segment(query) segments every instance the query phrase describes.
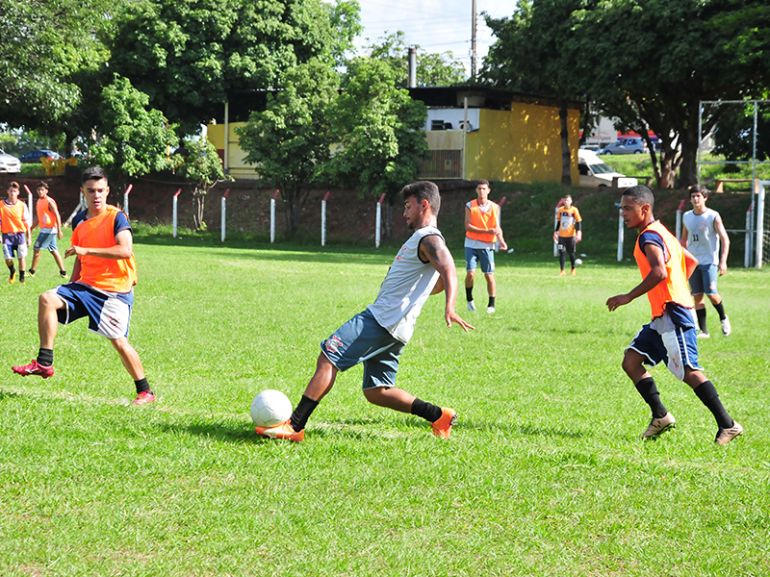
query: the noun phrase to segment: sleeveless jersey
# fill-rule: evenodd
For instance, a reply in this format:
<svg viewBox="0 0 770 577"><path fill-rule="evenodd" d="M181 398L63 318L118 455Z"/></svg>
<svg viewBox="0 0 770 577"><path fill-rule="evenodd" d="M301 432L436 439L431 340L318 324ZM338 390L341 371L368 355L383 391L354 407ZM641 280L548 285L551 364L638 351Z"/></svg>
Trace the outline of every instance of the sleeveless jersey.
<svg viewBox="0 0 770 577"><path fill-rule="evenodd" d="M640 245L640 240L643 235L650 233L657 235L662 240L667 278L658 283L654 288L646 293L651 306L652 319L662 316L665 311L666 304L672 302L688 308L693 308L693 301L690 293L686 275L686 262L683 249L675 237L657 220L650 223L637 237L634 250L634 257L639 268L642 278L646 277L651 269L649 262Z"/></svg>
<svg viewBox="0 0 770 577"><path fill-rule="evenodd" d="M564 207L560 207L557 212L558 226L558 236L565 238L569 238L575 236L576 230L576 224L582 221L579 211L574 205L568 208Z"/></svg>
<svg viewBox="0 0 770 577"><path fill-rule="evenodd" d="M36 212L39 226L41 230L48 230L51 232L57 232L57 223L55 214L51 205L51 203L55 204L54 200L47 197L46 198L38 199L36 205Z"/></svg>
<svg viewBox="0 0 770 577"><path fill-rule="evenodd" d="M470 212L469 224L479 228L497 228L499 224L499 206L490 200L485 207L481 207L476 199L467 203L466 206ZM472 231L466 231L466 238L484 243L489 243L491 246L496 240L496 235L492 233Z"/></svg>
<svg viewBox="0 0 770 577"><path fill-rule="evenodd" d="M436 227L428 226L416 230L400 249L383 281L375 302L367 308L380 325L398 340L406 344L413 335L416 320L439 277L438 271L428 262L423 262L419 256L419 247L422 239L430 235L442 235Z"/></svg>
<svg viewBox="0 0 770 577"><path fill-rule="evenodd" d="M688 231L687 248L697 259L700 265L706 265L717 264L719 261L719 239L716 233L715 223L718 213L712 209L706 208L704 212L699 215L695 214L693 210L686 212L683 216L683 222Z"/></svg>
<svg viewBox="0 0 770 577"><path fill-rule="evenodd" d="M131 291L137 280L135 261L133 255L129 258L117 259L88 255L78 257L80 262L80 277L77 281L97 289L108 292L126 293ZM121 211L115 207L108 205L106 209L102 214L80 221L74 229L71 242L72 246L80 246L88 248L107 248L115 245L115 220Z"/></svg>
<svg viewBox="0 0 770 577"><path fill-rule="evenodd" d="M27 206L24 202L17 200L16 204L10 204L6 201L0 202L0 229L3 234L9 234L22 232L26 232L29 221L29 212Z"/></svg>

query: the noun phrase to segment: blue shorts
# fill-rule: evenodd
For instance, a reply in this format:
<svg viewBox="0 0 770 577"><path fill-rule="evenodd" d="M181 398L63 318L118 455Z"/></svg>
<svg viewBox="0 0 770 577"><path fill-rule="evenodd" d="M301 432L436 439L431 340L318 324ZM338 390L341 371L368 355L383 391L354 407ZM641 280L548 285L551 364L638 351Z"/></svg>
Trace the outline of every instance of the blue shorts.
<svg viewBox="0 0 770 577"><path fill-rule="evenodd" d="M628 348L637 352L645 358L645 364L654 366L661 362L665 362L668 368L674 376L682 381L684 377L684 368L688 367L693 370L702 370L698 363L698 355L696 333L695 327L677 327L660 335L646 323L634 338Z"/></svg>
<svg viewBox="0 0 770 577"><path fill-rule="evenodd" d="M27 253L27 246L25 232L19 232L15 233L2 233L3 256L7 260L13 259L15 253L20 258L26 257Z"/></svg>
<svg viewBox="0 0 770 577"><path fill-rule="evenodd" d="M108 293L97 290L84 284L75 282L59 286L54 292L66 303L66 307L57 311L58 321L62 324L68 324L85 316L89 317L89 329L102 335L111 340L128 336L133 299L133 291L128 293Z"/></svg>
<svg viewBox="0 0 770 577"><path fill-rule="evenodd" d="M57 232L40 232L34 244L34 250L39 251L43 249L47 249L51 252L57 252Z"/></svg>
<svg viewBox="0 0 770 577"><path fill-rule="evenodd" d="M478 260L481 269L484 274L494 273L494 251L491 249L481 249L466 247L465 248L466 271L475 271Z"/></svg>
<svg viewBox="0 0 770 577"><path fill-rule="evenodd" d="M395 338L379 324L368 309L355 316L339 328L321 344L321 351L338 370L344 371L360 363L364 363L363 389L395 386L400 354L405 344Z"/></svg>
<svg viewBox="0 0 770 577"><path fill-rule="evenodd" d="M717 294L717 288L718 268L716 264L710 264L708 265L698 265L689 280L691 290L691 294L695 295L700 294Z"/></svg>

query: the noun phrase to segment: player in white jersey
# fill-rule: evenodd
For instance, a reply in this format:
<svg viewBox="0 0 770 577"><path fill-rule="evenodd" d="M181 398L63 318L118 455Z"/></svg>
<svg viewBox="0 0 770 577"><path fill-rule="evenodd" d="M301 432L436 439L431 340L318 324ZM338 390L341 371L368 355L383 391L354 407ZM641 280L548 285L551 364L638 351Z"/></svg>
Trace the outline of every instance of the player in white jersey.
<svg viewBox="0 0 770 577"><path fill-rule="evenodd" d="M731 323L724 310L723 300L717 289L717 277L726 273L730 241L718 211L705 207L709 192L707 188L697 185L690 188L690 199L693 209L683 214L683 224L680 242L698 259L698 266L689 280L700 331L698 338L709 338L709 333L706 318L706 310L704 300L704 294L708 297L718 314L723 334L727 337L731 332Z"/></svg>
<svg viewBox="0 0 770 577"><path fill-rule="evenodd" d="M419 416L430 422L433 434L441 438L449 438L457 412L421 400L395 386L399 357L403 348L412 336L416 320L428 296L445 291L445 321L448 328L457 323L465 332L473 328L455 312L457 289L457 274L452 256L436 226L440 203L438 187L433 182L419 181L406 186L401 190L404 200L404 217L413 234L400 249L383 281L375 302L362 312L356 315L322 342L315 371L300 401L287 421L271 428L256 427L256 433L265 437L298 442L304 440L304 429L308 419L320 401L332 388L338 371L343 371L359 363L364 363L363 391L367 400L376 405Z"/></svg>

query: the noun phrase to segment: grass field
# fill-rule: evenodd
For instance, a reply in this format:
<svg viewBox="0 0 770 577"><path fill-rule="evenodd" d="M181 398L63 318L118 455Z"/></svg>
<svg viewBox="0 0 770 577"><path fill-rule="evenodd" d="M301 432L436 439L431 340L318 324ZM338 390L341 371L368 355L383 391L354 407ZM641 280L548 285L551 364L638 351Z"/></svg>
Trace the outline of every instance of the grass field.
<svg viewBox="0 0 770 577"><path fill-rule="evenodd" d="M639 282L635 267L587 261L576 278L558 278L556 261L498 256L498 314L475 313L472 334L442 326L442 297L429 301L403 357L398 384L424 399L457 409L460 418L450 441L434 439L425 421L368 405L360 392L361 367L345 372L310 420L304 444L261 441L253 434L248 413L251 398L263 388L279 388L296 402L312 372L320 340L372 301L394 253L337 249L333 252L136 244L140 276L131 334L160 400L153 407L129 408L134 386L109 344L87 331L84 320L60 330L56 351L56 376L46 381L12 375L8 366L30 360L36 352L36 294L58 283L51 259L26 286L0 284L2 346L0 389L0 574L4 576L467 576L770 576L770 464L768 272L733 270L719 282L735 333L721 338L715 313L709 310L713 338L701 344L701 357L726 406L746 428L746 434L726 447L714 446L715 422L688 387L659 367L654 371L665 402L678 419L678 428L654 443L637 439L648 422L648 409L620 369L622 351L649 313L643 301L609 314L603 301ZM483 304L486 290L477 286L476 296Z"/></svg>

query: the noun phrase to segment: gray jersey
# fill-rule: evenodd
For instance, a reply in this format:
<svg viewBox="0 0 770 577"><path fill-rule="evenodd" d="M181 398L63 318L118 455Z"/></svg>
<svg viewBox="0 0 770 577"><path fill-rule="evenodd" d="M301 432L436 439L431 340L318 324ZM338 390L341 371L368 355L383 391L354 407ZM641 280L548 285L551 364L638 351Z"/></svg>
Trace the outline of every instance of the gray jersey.
<svg viewBox="0 0 770 577"><path fill-rule="evenodd" d="M368 309L380 325L384 327L397 340L407 344L413 333L417 317L439 278L439 274L430 262L423 262L419 255L419 247L422 239L430 235L442 235L436 227L428 226L419 229L402 245L381 285L376 301Z"/></svg>
<svg viewBox="0 0 770 577"><path fill-rule="evenodd" d="M687 212L683 215L683 222L688 231L687 246L687 250L693 254L697 259L700 265L705 265L718 264L719 260L719 238L716 231L715 223L718 213L712 209L706 208L702 214L698 215L691 210Z"/></svg>

